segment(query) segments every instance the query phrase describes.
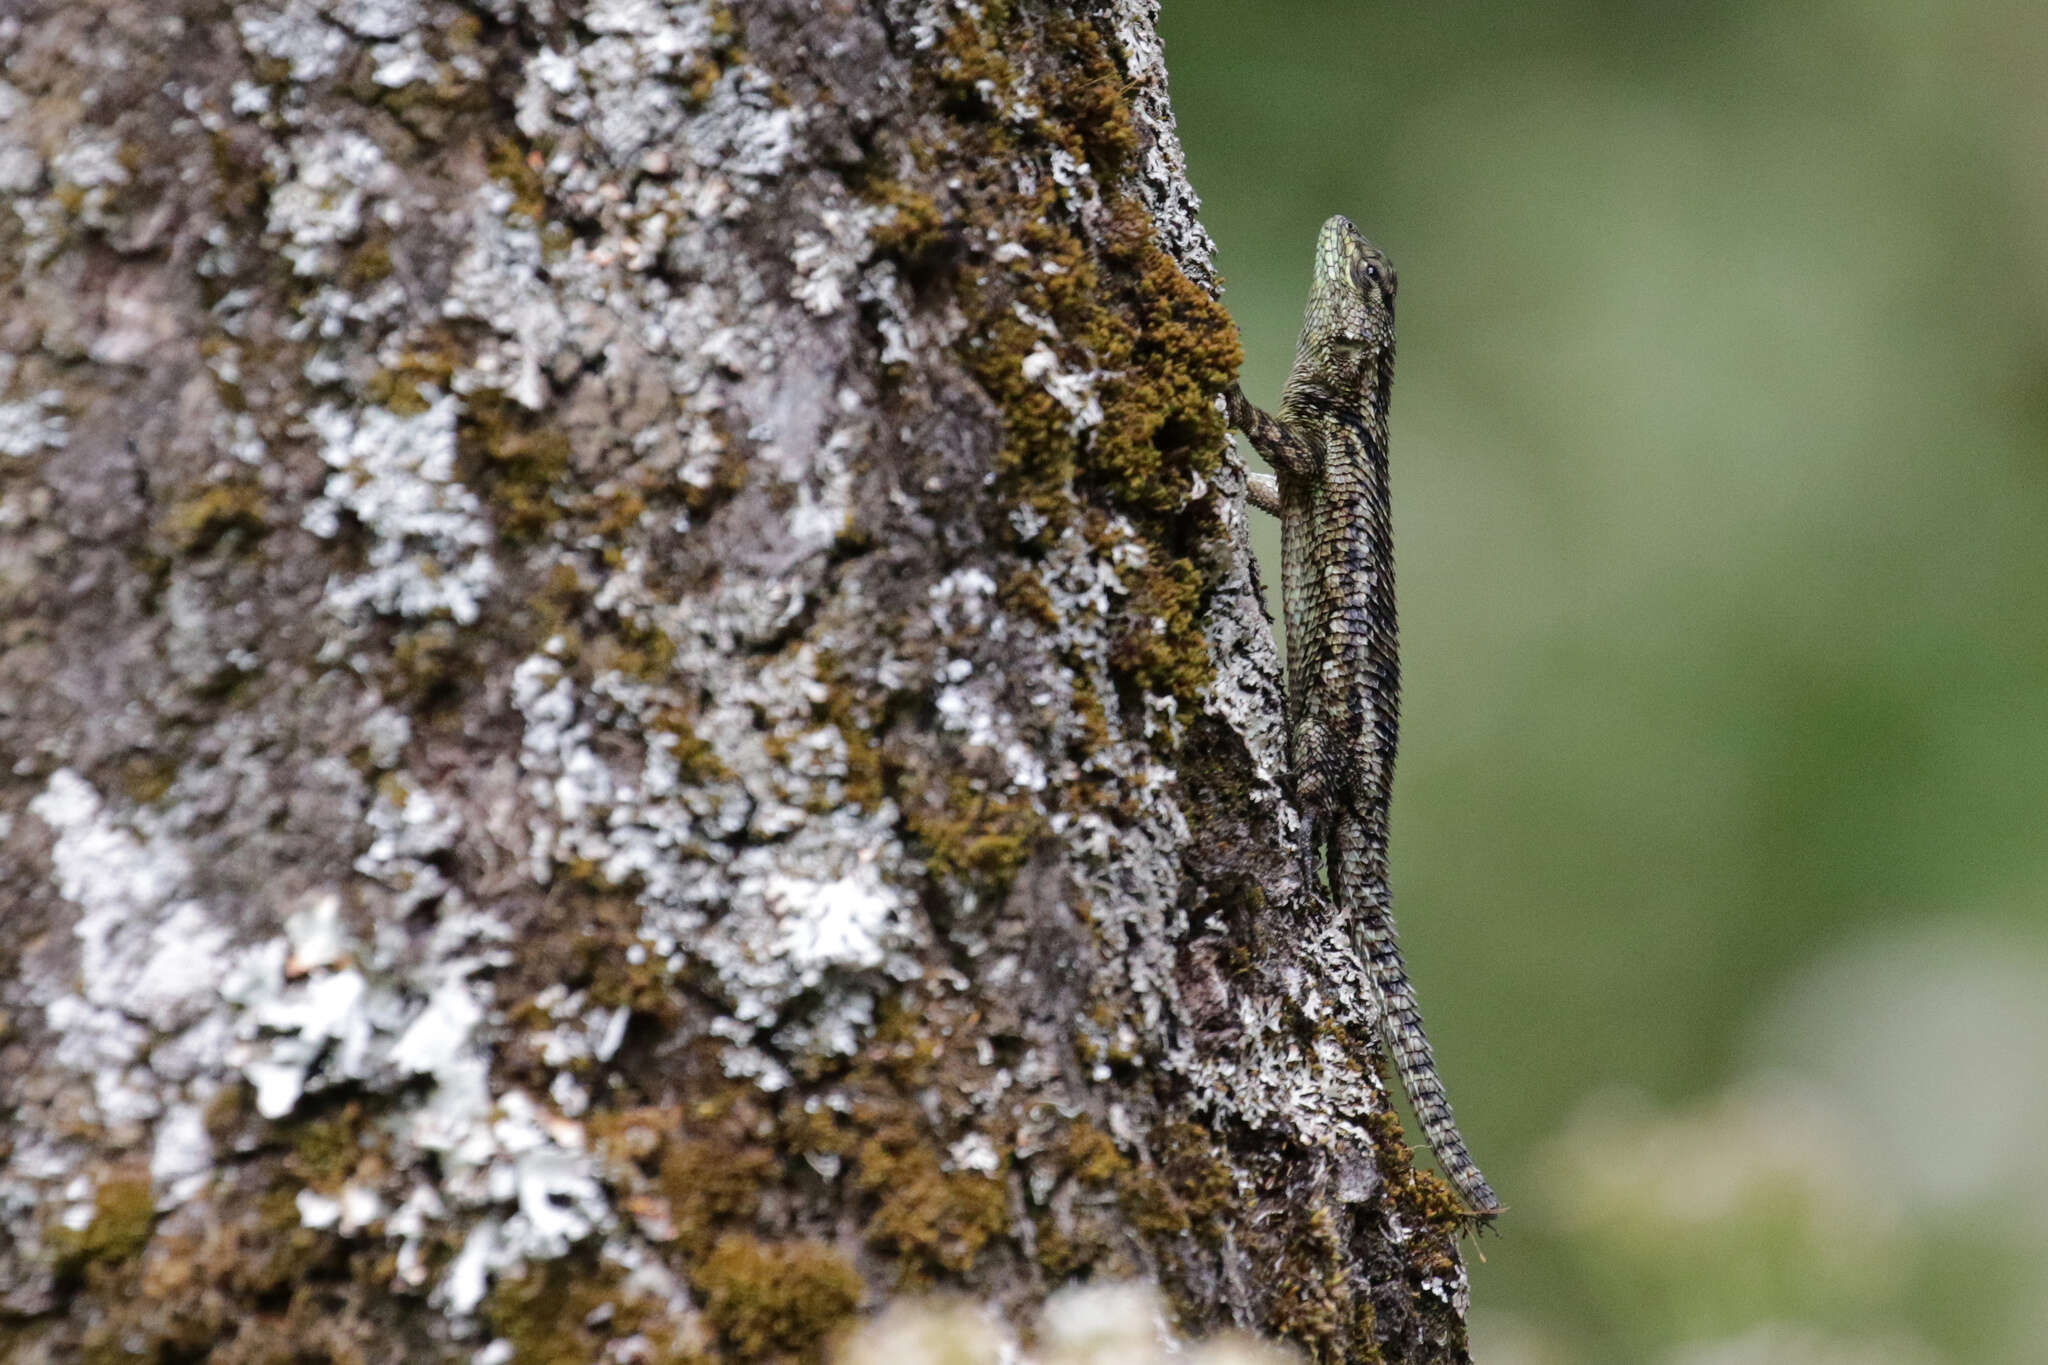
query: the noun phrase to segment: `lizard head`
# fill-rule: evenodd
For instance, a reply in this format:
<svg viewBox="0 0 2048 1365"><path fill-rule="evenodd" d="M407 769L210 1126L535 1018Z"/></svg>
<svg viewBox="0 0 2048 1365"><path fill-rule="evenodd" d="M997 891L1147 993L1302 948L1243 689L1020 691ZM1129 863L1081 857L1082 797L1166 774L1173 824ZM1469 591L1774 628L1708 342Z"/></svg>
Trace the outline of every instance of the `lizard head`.
<svg viewBox="0 0 2048 1365"><path fill-rule="evenodd" d="M1348 346L1391 354L1394 338L1394 301L1398 282L1391 261L1346 218L1338 214L1327 220L1320 233L1315 254L1314 273L1303 339L1312 337L1326 345Z"/></svg>

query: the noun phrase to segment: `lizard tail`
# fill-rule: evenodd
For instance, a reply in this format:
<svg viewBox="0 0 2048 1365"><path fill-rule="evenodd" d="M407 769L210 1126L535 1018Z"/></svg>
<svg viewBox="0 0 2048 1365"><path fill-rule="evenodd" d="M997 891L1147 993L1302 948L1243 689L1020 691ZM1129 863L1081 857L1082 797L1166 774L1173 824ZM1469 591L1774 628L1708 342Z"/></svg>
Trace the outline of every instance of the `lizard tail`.
<svg viewBox="0 0 2048 1365"><path fill-rule="evenodd" d="M1443 1170L1473 1216L1491 1217L1503 1207L1468 1151L1448 1102L1398 943L1383 855L1375 856L1375 845L1360 820L1340 817L1332 821L1332 875L1337 903L1353 916L1354 931L1376 997L1383 1038L1426 1137Z"/></svg>

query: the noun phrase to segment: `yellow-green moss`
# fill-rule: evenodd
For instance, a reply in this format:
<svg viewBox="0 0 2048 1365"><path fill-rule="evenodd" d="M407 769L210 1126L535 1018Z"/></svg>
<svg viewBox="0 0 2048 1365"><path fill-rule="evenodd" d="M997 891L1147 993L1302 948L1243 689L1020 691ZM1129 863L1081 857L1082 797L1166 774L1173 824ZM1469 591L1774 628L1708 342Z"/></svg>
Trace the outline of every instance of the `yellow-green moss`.
<svg viewBox="0 0 2048 1365"><path fill-rule="evenodd" d="M940 210L931 196L892 179L877 179L866 185L866 197L873 203L893 210L891 216L871 229L870 239L879 254L896 259L914 272L926 264L947 239L947 226Z"/></svg>
<svg viewBox="0 0 2048 1365"><path fill-rule="evenodd" d="M343 288L353 292L365 290L374 286L390 276L394 269L388 237L379 232L347 255L340 272L339 281Z"/></svg>
<svg viewBox="0 0 2048 1365"><path fill-rule="evenodd" d="M594 672L615 671L644 682L654 682L666 678L671 672L676 648L669 636L657 627L625 616L616 620L609 632L586 639L584 643L585 661Z"/></svg>
<svg viewBox="0 0 2048 1365"><path fill-rule="evenodd" d="M1173 696L1185 703L1194 703L1213 675L1199 619L1203 584L1200 574L1189 560L1179 559L1124 574L1130 591L1125 628L1112 646L1111 665L1149 692Z"/></svg>
<svg viewBox="0 0 2048 1365"><path fill-rule="evenodd" d="M633 1338L643 1341L649 1365L697 1365L710 1359L704 1349L709 1343L692 1338L687 1325L672 1322L660 1304L633 1291L622 1268L581 1254L535 1266L519 1277L499 1279L480 1307L480 1315L493 1337L510 1343L514 1365L584 1365L611 1357L610 1344Z"/></svg>
<svg viewBox="0 0 2048 1365"><path fill-rule="evenodd" d="M159 530L177 551L188 555L206 552L237 532L243 542L252 542L268 532L267 500L260 486L251 481L232 481L213 484L174 504L163 518Z"/></svg>
<svg viewBox="0 0 2048 1365"><path fill-rule="evenodd" d="M1451 1239L1471 1225L1471 1221L1451 1186L1435 1173L1415 1166L1412 1147L1407 1143L1399 1114L1390 1108L1365 1115L1364 1123L1373 1139L1376 1160L1384 1180L1382 1197L1398 1208L1405 1223L1412 1227L1430 1227ZM1412 1245L1421 1250L1429 1239L1418 1239Z"/></svg>
<svg viewBox="0 0 2048 1365"><path fill-rule="evenodd" d="M413 701L416 713L438 709L461 700L464 684L478 666L465 649L459 630L450 622L436 621L398 635L393 644L391 656L392 676L387 686L394 695Z"/></svg>
<svg viewBox="0 0 2048 1365"><path fill-rule="evenodd" d="M513 199L510 211L537 226L547 219L546 186L541 171L545 163L538 152L524 146L515 138L502 136L491 142L486 169L492 178L512 191Z"/></svg>
<svg viewBox="0 0 2048 1365"><path fill-rule="evenodd" d="M1173 1187L1191 1229L1206 1242L1218 1243L1241 1211L1236 1178L1230 1166L1218 1153L1215 1141L1207 1131L1192 1123L1168 1123L1155 1130L1152 1138L1163 1178Z"/></svg>
<svg viewBox="0 0 2048 1365"><path fill-rule="evenodd" d="M332 1114L285 1124L279 1132L290 1146L285 1167L309 1189L332 1196L356 1171L365 1158L365 1120L360 1102L350 1100Z"/></svg>
<svg viewBox="0 0 2048 1365"><path fill-rule="evenodd" d="M926 864L936 876L963 879L993 895L1006 889L1044 834L1045 818L1027 797L1000 796L976 790L967 777L957 774L946 780L942 799L932 792L905 803L904 818L908 830L921 842Z"/></svg>
<svg viewBox="0 0 2048 1365"><path fill-rule="evenodd" d="M1075 1120L1069 1128L1062 1144L1063 1164L1068 1173L1085 1184L1108 1185L1126 1171L1129 1164L1117 1149L1114 1140L1086 1117Z"/></svg>
<svg viewBox="0 0 2048 1365"><path fill-rule="evenodd" d="M377 370L365 384L364 397L370 404L385 406L396 415L404 417L418 416L428 410L431 402L424 391L428 386L441 393L448 392L454 371L462 364L462 353L450 338L442 338L439 344L423 345L403 352L393 365Z"/></svg>
<svg viewBox="0 0 2048 1365"><path fill-rule="evenodd" d="M815 1361L833 1332L846 1324L859 1307L864 1291L863 1281L848 1259L835 1248L817 1241L767 1242L740 1233L723 1236L691 1277L703 1300L703 1312L737 1360L760 1361L783 1357Z"/></svg>
<svg viewBox="0 0 2048 1365"><path fill-rule="evenodd" d="M524 1002L511 1011L513 1022L522 1029L543 1030L552 1026L554 1016L532 1004L534 996L554 986L588 991L591 1005L631 1010L628 1039L643 1028L660 1037L680 1023L682 1005L662 957L643 951L632 961L644 912L639 904L637 875L621 886L605 876L603 866L585 859L570 859L559 868L550 885L547 915L526 934L518 963L499 979L503 998ZM538 1064L537 1086L544 1088L555 1068Z"/></svg>
<svg viewBox="0 0 2048 1365"><path fill-rule="evenodd" d="M689 712L673 707L663 707L648 722L650 730L673 736L675 741L669 750L683 781L696 784L705 784L732 779L733 773L718 756L713 746L699 735Z"/></svg>
<svg viewBox="0 0 2048 1365"><path fill-rule="evenodd" d="M931 59L930 76L961 125L959 154L998 165L1057 149L1089 164L1108 213L1084 238L1051 180L975 208L991 241L1017 241L1025 251L960 272L954 290L969 321L957 353L1002 414L1003 433L996 461L999 492L1056 527L1082 520L1105 551L1135 530L1146 557L1122 571L1129 592L1110 660L1120 686L1195 702L1214 674L1198 624L1205 585L1196 557L1220 532L1213 507L1191 497L1220 464L1225 429L1213 402L1242 360L1234 328L1222 308L1157 244L1152 221L1122 175L1140 143L1111 41L1092 21L1056 15L1031 37L1060 56L1030 86L1039 115L1020 127L979 121L983 88L1016 89L1020 75L1002 53L1003 23L962 15L942 34ZM1094 372L1102 420L1085 434L1071 430L1072 416L1041 384L1025 377L1025 360L1047 346L1065 367ZM938 234L915 208L900 208L884 247L897 252L927 250ZM878 202L917 206L925 191L890 179L869 185ZM1018 314L1050 319L1051 337Z"/></svg>
<svg viewBox="0 0 2048 1365"><path fill-rule="evenodd" d="M148 1174L122 1170L103 1176L94 1192L92 1220L82 1229L71 1229L55 1223L45 1231L46 1241L60 1266L76 1270L90 1263L114 1263L127 1261L140 1254L152 1235L155 1217L154 1191Z"/></svg>
<svg viewBox="0 0 2048 1365"><path fill-rule="evenodd" d="M1351 1330L1353 1322L1352 1286L1348 1283L1343 1245L1330 1209L1318 1206L1306 1220L1296 1218L1284 1251L1272 1271L1268 1318L1276 1334L1306 1350L1311 1360L1320 1363L1359 1360L1348 1348L1357 1345Z"/></svg>
<svg viewBox="0 0 2048 1365"><path fill-rule="evenodd" d="M703 484L685 482L680 490L685 506L694 517L704 518L747 486L750 468L743 445L721 434L718 458L713 463L710 478Z"/></svg>
<svg viewBox="0 0 2048 1365"><path fill-rule="evenodd" d="M141 805L155 804L168 792L177 775L178 765L175 759L165 753L139 752L124 757L119 769L120 786L130 799Z"/></svg>
<svg viewBox="0 0 2048 1365"><path fill-rule="evenodd" d="M254 1112L248 1088L240 1083L223 1084L204 1108L202 1119L205 1129L216 1146L226 1146Z"/></svg>
<svg viewBox="0 0 2048 1365"><path fill-rule="evenodd" d="M765 1188L775 1183L781 1168L772 1151L754 1144L690 1138L671 1139L661 1157L657 1175L658 1187L667 1200L680 1245L690 1254L701 1255L725 1230L755 1218Z"/></svg>
<svg viewBox="0 0 2048 1365"><path fill-rule="evenodd" d="M855 1156L854 1187L878 1201L863 1230L871 1246L898 1258L904 1284L925 1284L938 1272L963 1273L971 1269L985 1244L1009 1228L1008 1198L1001 1181L976 1171L945 1171L930 1139L903 1123L875 1133L860 1144Z"/></svg>
<svg viewBox="0 0 2048 1365"><path fill-rule="evenodd" d="M554 496L569 469L570 447L566 434L553 424L546 413L532 413L500 391L484 389L467 394L465 411L457 425L457 448L467 477L493 504L498 513L497 526L500 536L515 542L535 540L563 516Z"/></svg>
<svg viewBox="0 0 2048 1365"><path fill-rule="evenodd" d="M300 1186L294 1181L282 1181L258 1197L253 1230L239 1241L234 1264L226 1270L236 1287L244 1292L262 1295L276 1293L302 1280L333 1253L335 1240L331 1232L305 1227L297 1202Z"/></svg>
<svg viewBox="0 0 2048 1365"><path fill-rule="evenodd" d="M1110 1136L1084 1117L1070 1125L1059 1151L1066 1173L1086 1186L1114 1188L1119 1208L1135 1229L1152 1237L1171 1237L1189 1229L1189 1218L1173 1190L1148 1163L1125 1157Z"/></svg>

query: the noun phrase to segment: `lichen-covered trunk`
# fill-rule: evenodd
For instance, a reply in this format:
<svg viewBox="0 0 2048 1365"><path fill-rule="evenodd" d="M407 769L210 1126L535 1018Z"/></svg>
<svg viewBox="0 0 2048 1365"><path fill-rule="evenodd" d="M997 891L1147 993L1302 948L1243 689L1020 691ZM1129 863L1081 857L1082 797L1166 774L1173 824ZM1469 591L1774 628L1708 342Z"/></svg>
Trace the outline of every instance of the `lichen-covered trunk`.
<svg viewBox="0 0 2048 1365"><path fill-rule="evenodd" d="M1280 696L1215 398L1238 362L1173 133L1150 0L744 0L7 0L0 15L0 1355L11 1360L726 1361L815 1358L852 1317L921 1287L959 1288L1023 1322L1053 1288L1083 1278L1152 1278L1186 1334L1238 1323L1331 1360L1462 1360L1463 1277L1443 1187L1413 1172L1375 1073L1350 937L1294 879L1296 824L1280 788Z"/></svg>

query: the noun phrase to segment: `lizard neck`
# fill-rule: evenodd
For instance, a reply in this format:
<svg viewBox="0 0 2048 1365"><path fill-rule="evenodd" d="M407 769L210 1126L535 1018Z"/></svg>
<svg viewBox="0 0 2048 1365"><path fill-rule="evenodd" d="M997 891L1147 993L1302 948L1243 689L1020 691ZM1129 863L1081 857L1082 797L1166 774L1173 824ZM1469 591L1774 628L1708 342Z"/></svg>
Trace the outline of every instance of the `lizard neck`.
<svg viewBox="0 0 2048 1365"><path fill-rule="evenodd" d="M1297 363L1280 398L1281 414L1330 457L1332 444L1361 444L1383 457L1386 446L1386 402L1393 387L1393 352L1358 352L1358 348L1348 348L1351 354L1316 364Z"/></svg>
<svg viewBox="0 0 2048 1365"><path fill-rule="evenodd" d="M1393 353L1392 345L1367 347L1350 344L1333 345L1305 336L1296 362L1283 391L1282 410L1291 422L1305 419L1312 425L1335 419L1348 427L1361 421L1384 441L1392 383Z"/></svg>

